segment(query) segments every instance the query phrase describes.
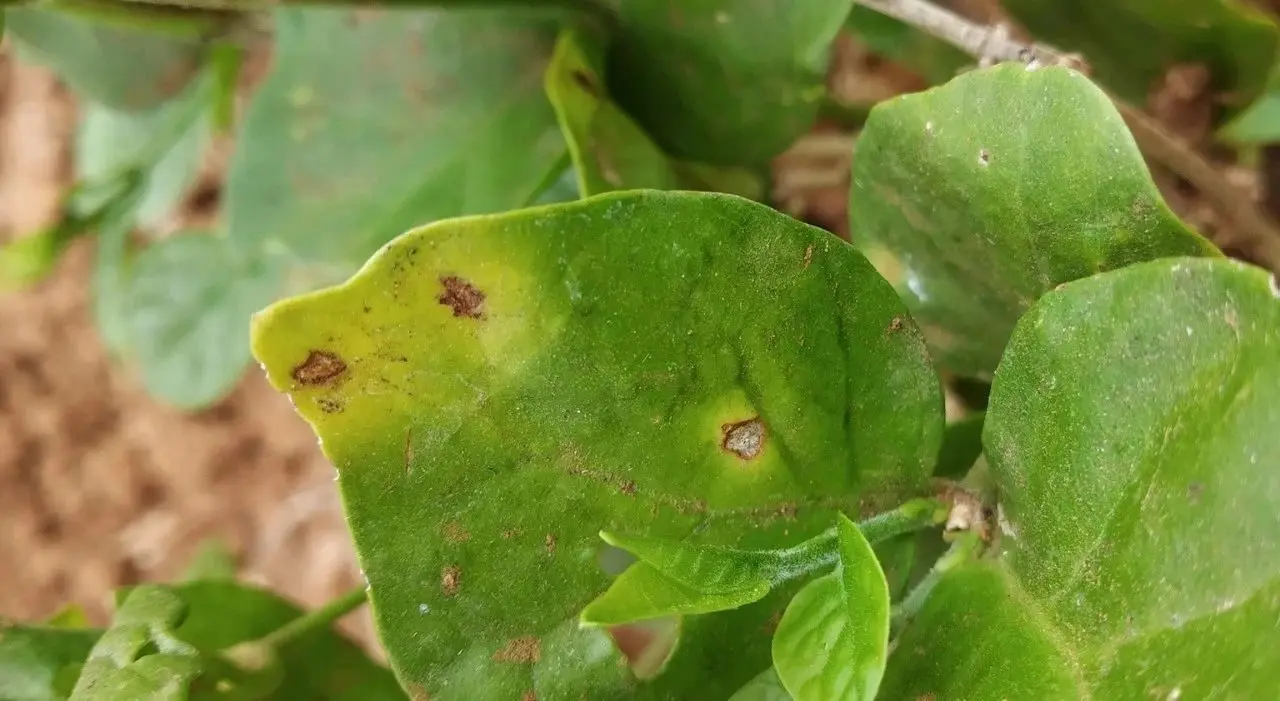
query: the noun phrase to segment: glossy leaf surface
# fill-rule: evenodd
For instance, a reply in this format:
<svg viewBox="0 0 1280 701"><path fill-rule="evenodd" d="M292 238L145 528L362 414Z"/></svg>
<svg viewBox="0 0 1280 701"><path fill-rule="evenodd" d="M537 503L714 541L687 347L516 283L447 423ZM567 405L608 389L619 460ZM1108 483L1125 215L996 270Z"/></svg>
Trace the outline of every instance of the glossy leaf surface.
<svg viewBox="0 0 1280 701"><path fill-rule="evenodd" d="M850 701L870 701L875 698L888 656L890 597L886 580L871 546L853 522L840 514L836 526L839 558L835 571L810 582L795 596L779 623L773 642L773 660L778 676L796 701L824 701L828 699L846 699Z"/></svg>
<svg viewBox="0 0 1280 701"><path fill-rule="evenodd" d="M628 531L749 549L775 548L804 540L828 527L834 509L892 505L927 479L941 433L939 388L919 335L891 289L856 251L828 234L743 199L711 194L636 192L595 197L579 203L445 222L411 232L386 247L349 283L277 305L255 319L254 350L275 386L290 393L336 466L383 641L401 678L437 699L520 694L575 672L549 637L609 585L598 564L598 530ZM726 614L691 617L668 671L635 691L659 698L726 698L768 665L767 619L787 601L780 595Z"/></svg>
<svg viewBox="0 0 1280 701"><path fill-rule="evenodd" d="M1171 255L1217 255L1211 244L1185 226L1164 204L1125 125L1105 94L1080 74L1060 67L1028 71L1019 63L966 73L940 88L887 101L874 108L859 141L850 204L852 235L862 246L882 246L896 257L905 278L903 293L940 363L962 375L990 378L1016 321L1042 293L1061 283L1135 262Z"/></svg>

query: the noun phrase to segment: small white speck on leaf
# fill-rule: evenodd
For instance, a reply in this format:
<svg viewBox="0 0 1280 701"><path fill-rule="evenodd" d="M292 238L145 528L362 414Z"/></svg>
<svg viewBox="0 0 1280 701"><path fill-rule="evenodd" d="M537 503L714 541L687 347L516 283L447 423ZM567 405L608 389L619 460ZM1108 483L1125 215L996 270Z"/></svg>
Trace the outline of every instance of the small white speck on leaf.
<svg viewBox="0 0 1280 701"><path fill-rule="evenodd" d="M1181 691L1180 687L1174 687L1169 693L1166 697L1167 701L1178 701L1181 697Z"/></svg>
<svg viewBox="0 0 1280 701"><path fill-rule="evenodd" d="M985 149L981 149L978 155L978 163L982 166L988 166L990 162L990 156L989 152Z"/></svg>
<svg viewBox="0 0 1280 701"><path fill-rule="evenodd" d="M430 612L430 608L428 604L424 603L420 603L418 606L418 610L420 615L424 615Z"/></svg>
<svg viewBox="0 0 1280 701"><path fill-rule="evenodd" d="M720 24L725 24L731 21L730 15L727 12L721 11L716 13L715 17L715 21Z"/></svg>
<svg viewBox="0 0 1280 701"><path fill-rule="evenodd" d="M932 121L927 121L925 127L926 133L932 133L934 130L934 125Z"/></svg>
<svg viewBox="0 0 1280 701"><path fill-rule="evenodd" d="M1189 338L1193 335L1193 331L1192 327L1188 326L1186 327L1185 328L1186 334Z"/></svg>

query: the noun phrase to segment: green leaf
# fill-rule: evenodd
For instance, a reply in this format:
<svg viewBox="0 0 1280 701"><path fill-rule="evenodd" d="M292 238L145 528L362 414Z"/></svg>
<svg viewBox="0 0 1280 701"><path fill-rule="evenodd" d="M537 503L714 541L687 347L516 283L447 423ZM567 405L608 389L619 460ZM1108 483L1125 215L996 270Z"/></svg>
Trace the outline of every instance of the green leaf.
<svg viewBox="0 0 1280 701"><path fill-rule="evenodd" d="M196 552L188 563L181 578L186 581L234 581L237 573L237 565L235 556L226 542L216 538L211 538L201 542Z"/></svg>
<svg viewBox="0 0 1280 701"><path fill-rule="evenodd" d="M609 51L606 74L614 98L668 153L680 158L720 165L763 166L811 127L823 100L829 51L853 5L853 0L814 0L799 4L785 0L717 0L674 4L665 0L631 0L614 3L617 27Z"/></svg>
<svg viewBox="0 0 1280 701"><path fill-rule="evenodd" d="M546 74L546 89L566 138L579 180L579 190L585 196L618 190L651 188L658 189L716 190L752 197L759 196L763 188L756 177L746 169L720 169L709 166L680 163L666 155L635 122L608 98L598 67L602 61L601 52L578 31L567 30L561 35Z"/></svg>
<svg viewBox="0 0 1280 701"><path fill-rule="evenodd" d="M1144 104L1151 89L1170 67L1179 64L1199 64L1208 68L1214 77L1213 92L1230 96L1239 108L1251 102L1261 91L1277 55L1278 30L1264 14L1237 0L1197 0L1193 2L1166 2L1154 0L1077 0L1069 3L1056 0L1005 0L1002 6L1037 38L1063 49L1082 53L1098 80L1129 100Z"/></svg>
<svg viewBox="0 0 1280 701"><path fill-rule="evenodd" d="M279 651L279 660L284 672L282 683L266 698L281 701L304 699L319 701L393 701L406 699L390 670L375 663L356 645L332 629L316 629L294 640ZM238 582L203 580L176 585L170 589L188 606L189 614L174 633L210 656L243 643L261 638L303 614L303 610L272 592Z"/></svg>
<svg viewBox="0 0 1280 701"><path fill-rule="evenodd" d="M597 562L599 530L644 531L649 536L746 549L784 547L822 532L836 509L892 504L925 484L941 438L941 396L921 338L893 291L855 250L834 237L761 205L726 195L642 191L599 196L577 203L444 222L408 233L386 246L347 284L278 304L255 318L253 349L275 387L288 392L334 462L382 639L399 676L437 699L519 696L542 668L562 664L541 645L542 637L572 618L609 583ZM689 620L668 671L638 691L662 698L724 699L768 664L767 620L786 600L771 596L756 606Z"/></svg>
<svg viewBox="0 0 1280 701"><path fill-rule="evenodd" d="M1124 123L1105 94L1080 74L1065 68L1030 69L1015 63L967 73L939 88L890 100L875 107L858 143L850 203L851 228L855 241L872 248L883 246L897 258L906 281L902 293L942 365L962 375L989 379L1016 321L1041 294L1061 283L1143 260L1176 255L1218 255L1210 243L1186 227L1164 204Z"/></svg>
<svg viewBox="0 0 1280 701"><path fill-rule="evenodd" d="M207 104L211 97L212 80L199 80L180 97L149 112L124 112L90 102L82 113L76 141L76 176L80 182L106 182L125 177L136 171L141 190L135 215L137 226L144 229L154 229L174 211L196 178L208 135ZM82 215L101 209L115 193L105 187L85 190L72 199L72 208Z"/></svg>
<svg viewBox="0 0 1280 701"><path fill-rule="evenodd" d="M739 587L701 587L687 584L666 575L647 563L637 563L629 568L612 583L607 591L583 609L581 620L584 626L611 626L658 618L665 616L709 613L737 608L760 600L770 592L770 583L762 580L745 582Z"/></svg>
<svg viewBox="0 0 1280 701"><path fill-rule="evenodd" d="M135 220L136 204L140 194L140 187L129 186L105 208L100 221L92 284L94 316L99 332L108 350L119 357L128 353L132 342L129 318L127 313L129 276L133 255L131 240Z"/></svg>
<svg viewBox="0 0 1280 701"><path fill-rule="evenodd" d="M65 3L62 9L10 7L5 10L8 34L21 58L41 64L55 71L77 92L95 102L117 110L134 111L151 109L176 96L197 74L203 60L202 35L211 29L192 15L182 16L168 32L82 14L79 10L91 9L90 5Z"/></svg>
<svg viewBox="0 0 1280 701"><path fill-rule="evenodd" d="M0 621L0 698L4 701L65 701L74 685L84 661L103 631L60 627L13 625Z"/></svg>
<svg viewBox="0 0 1280 701"><path fill-rule="evenodd" d="M151 394L180 408L203 407L228 393L250 360L248 322L253 313L276 298L282 285L279 262L274 259L253 259L237 254L225 237L195 232L177 234L143 249L136 257L129 275L125 312L132 352L145 386Z"/></svg>
<svg viewBox="0 0 1280 701"><path fill-rule="evenodd" d="M1231 261L1187 258L1148 262L1078 281L1043 297L1019 324L996 375L984 434L987 458L1002 495L1001 560L943 581L898 649L919 654L895 655L884 689L897 697L1078 699L1083 698L1264 698L1273 694L1279 656L1273 623L1280 615L1280 536L1274 515L1280 507L1280 483L1266 467L1280 462L1280 404L1280 302L1274 281L1263 271ZM970 666L978 655L1002 665L987 665Z"/></svg>
<svg viewBox="0 0 1280 701"><path fill-rule="evenodd" d="M962 479L976 463L982 452L981 438L985 419L985 412L977 412L948 423L945 430L937 464L934 470L934 477L957 480Z"/></svg>
<svg viewBox="0 0 1280 701"><path fill-rule="evenodd" d="M1264 144L1280 142L1280 65L1273 69L1266 91L1252 104L1223 128L1220 136L1240 144Z"/></svg>
<svg viewBox="0 0 1280 701"><path fill-rule="evenodd" d="M247 113L227 183L227 212L230 236L238 249L284 249L299 260L346 276L383 244L410 227L446 217L501 211L521 206L530 199L565 147L541 83L554 40L557 23L543 11L519 8L430 10L356 8L349 9L309 8L277 10L274 65Z"/></svg>
<svg viewBox="0 0 1280 701"><path fill-rule="evenodd" d="M974 63L973 59L950 44L873 9L856 4L849 15L846 26L855 36L873 52L913 70L932 83L942 83L954 77L961 69Z"/></svg>
<svg viewBox="0 0 1280 701"><path fill-rule="evenodd" d="M179 597L162 587L146 585L134 588L116 612L111 625L102 635L90 652L70 698L74 701L115 701L119 699L175 700L186 699L191 684L203 669L197 650L174 635L174 629L185 614L184 604Z"/></svg>
<svg viewBox="0 0 1280 701"><path fill-rule="evenodd" d="M888 653L890 599L887 583L872 548L856 525L841 513L837 521L839 556L835 571L809 583L795 596L779 623L773 642L773 662L779 677L796 701L825 701L831 699L874 700L883 674Z"/></svg>
<svg viewBox="0 0 1280 701"><path fill-rule="evenodd" d="M0 293L22 289L38 282L49 275L69 243L86 231L79 221L66 219L35 234L24 236L0 246Z"/></svg>
<svg viewBox="0 0 1280 701"><path fill-rule="evenodd" d="M787 691L778 677L776 670L771 667L750 681L731 697L728 701L792 701L792 697Z"/></svg>

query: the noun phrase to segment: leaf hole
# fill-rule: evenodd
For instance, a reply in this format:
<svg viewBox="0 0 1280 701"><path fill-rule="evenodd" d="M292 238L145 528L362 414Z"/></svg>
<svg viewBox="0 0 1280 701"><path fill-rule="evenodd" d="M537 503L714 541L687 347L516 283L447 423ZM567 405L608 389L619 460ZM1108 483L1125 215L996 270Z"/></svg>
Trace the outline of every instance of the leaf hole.
<svg viewBox="0 0 1280 701"><path fill-rule="evenodd" d="M978 161L981 166L985 166L989 165L991 157L989 152L985 149L980 149L978 157Z"/></svg>

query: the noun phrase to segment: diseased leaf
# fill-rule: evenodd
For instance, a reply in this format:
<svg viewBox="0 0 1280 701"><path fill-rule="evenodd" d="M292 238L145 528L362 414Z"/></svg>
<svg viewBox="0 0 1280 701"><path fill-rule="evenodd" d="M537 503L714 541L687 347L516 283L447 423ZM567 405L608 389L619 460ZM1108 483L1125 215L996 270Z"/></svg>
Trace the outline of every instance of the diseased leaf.
<svg viewBox="0 0 1280 701"><path fill-rule="evenodd" d="M383 642L401 679L434 699L516 697L530 689L540 670L572 663L551 656L544 639L575 616L610 580L597 564L600 529L635 532L743 549L775 549L821 533L836 509L890 505L925 484L941 437L941 396L921 338L893 292L855 250L831 236L763 206L725 195L649 192L601 195L579 203L444 222L408 233L381 250L356 277L339 287L280 303L254 319L254 351L275 386L289 393L339 470L340 482ZM688 617L679 647L663 674L635 689L642 698L725 699L768 664L768 620L793 592L780 592L726 614ZM618 694L635 683L618 676Z"/></svg>
<svg viewBox="0 0 1280 701"><path fill-rule="evenodd" d="M612 3L617 19L605 71L614 99L669 153L679 158L720 165L763 166L811 127L824 96L829 49L853 6L853 0L812 0L801 4L783 0L711 0L695 3L672 3L665 0L633 0Z"/></svg>
<svg viewBox="0 0 1280 701"><path fill-rule="evenodd" d="M78 92L91 100L116 110L137 111L153 108L177 95L196 75L202 63L204 35L215 28L197 14L171 15L172 21L162 28L142 28L136 23L125 24L102 16L95 17L70 9L9 7L5 10L7 36L14 42L19 56L52 69Z"/></svg>
<svg viewBox="0 0 1280 701"><path fill-rule="evenodd" d="M682 163L665 154L632 119L612 102L600 77L601 51L578 31L565 31L559 40L546 76L546 89L566 138L579 180L579 190L585 196L626 189L674 189L723 191L755 198L762 192L762 186L751 171Z"/></svg>
<svg viewBox="0 0 1280 701"><path fill-rule="evenodd" d="M1243 108L1261 92L1277 54L1279 33L1274 23L1259 11L1238 0L1197 0L1190 2L1164 2L1157 0L1005 0L1002 6L1035 36L1065 50L1083 53L1095 77L1128 99L1141 104L1165 72L1176 65L1198 64L1208 68L1213 76L1213 91Z"/></svg>
<svg viewBox="0 0 1280 701"><path fill-rule="evenodd" d="M888 249L902 269L905 283L901 292L929 339L935 357L944 366L964 376L990 378L1017 319L1045 292L1058 284L1139 261L1174 255L1218 255L1213 246L1178 220L1162 200L1125 125L1105 94L1081 75L1064 67L1029 70L1020 64L1007 64L962 75L941 88L888 100L875 107L858 143L850 203L851 233L858 244Z"/></svg>
<svg viewBox="0 0 1280 701"><path fill-rule="evenodd" d="M66 701L76 681L83 663L103 631L63 627L13 625L0 621L0 701Z"/></svg>
<svg viewBox="0 0 1280 701"><path fill-rule="evenodd" d="M292 8L277 10L274 65L247 113L226 186L229 234L238 249L284 249L301 262L314 264L328 281L342 278L391 238L408 228L446 217L508 210L528 202L565 148L541 84L558 25L545 11L516 8L427 10L358 8Z"/></svg>
<svg viewBox="0 0 1280 701"><path fill-rule="evenodd" d="M825 701L830 699L871 700L875 698L888 655L890 599L886 580L871 546L855 524L841 513L837 518L839 556L835 571L808 583L794 598L779 623L773 642L773 662L779 678L796 701Z"/></svg>
<svg viewBox="0 0 1280 701"><path fill-rule="evenodd" d="M1076 699L1263 698L1273 695L1280 655L1274 623L1280 615L1280 539L1275 515L1280 505L1280 481L1269 467L1280 461L1280 325L1280 306L1274 280L1261 270L1226 260L1178 258L1144 263L1081 280L1043 297L1019 324L995 377L984 435L987 458L1002 495L1001 561L947 577L898 648L920 653L894 656L884 688L895 697Z"/></svg>
<svg viewBox="0 0 1280 701"><path fill-rule="evenodd" d="M236 253L226 238L196 231L171 236L146 248L137 255L130 270L125 312L133 356L148 393L180 408L198 408L219 399L232 388L250 360L248 320L256 310L271 302L281 290L281 262L275 259L250 259Z"/></svg>

